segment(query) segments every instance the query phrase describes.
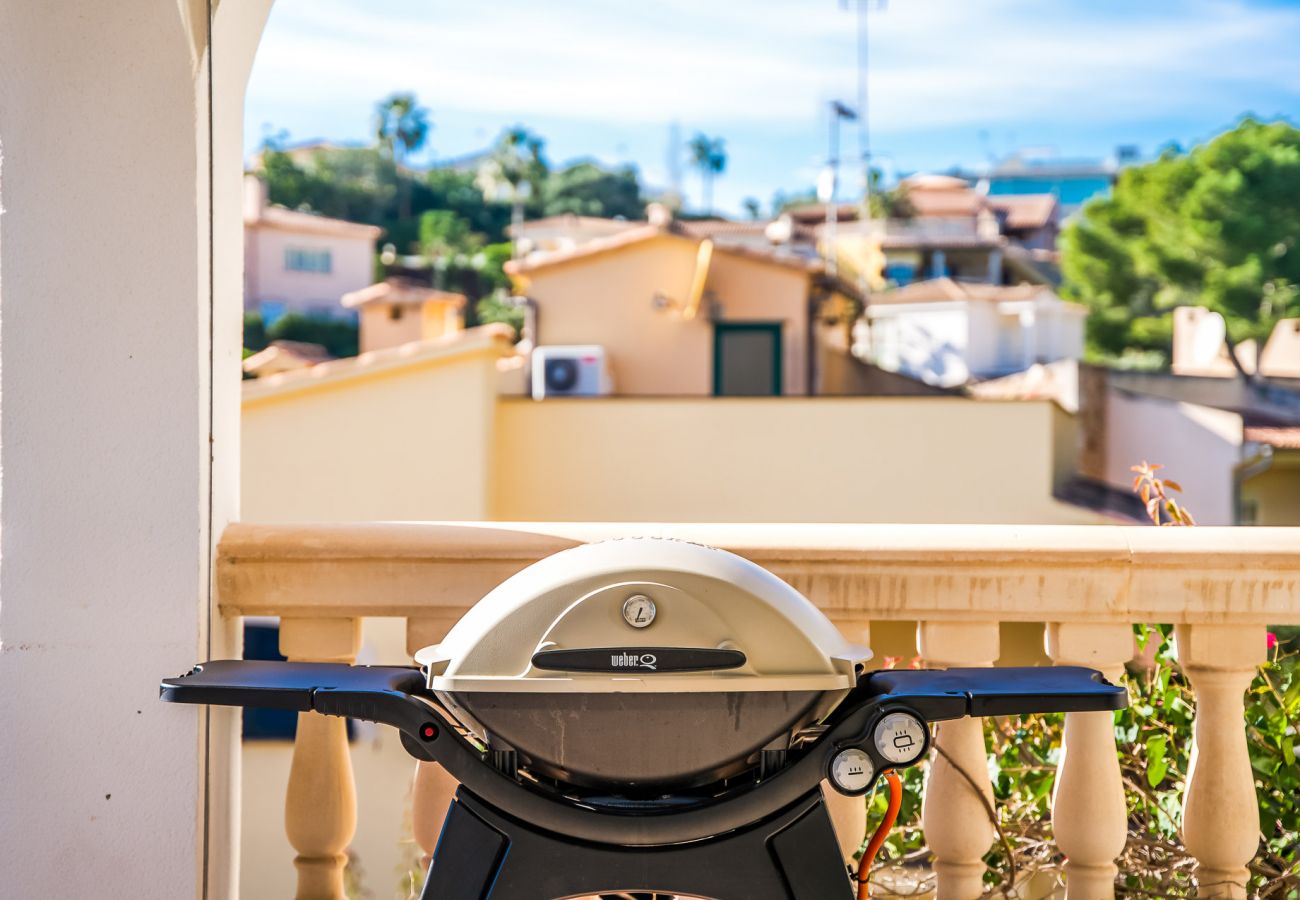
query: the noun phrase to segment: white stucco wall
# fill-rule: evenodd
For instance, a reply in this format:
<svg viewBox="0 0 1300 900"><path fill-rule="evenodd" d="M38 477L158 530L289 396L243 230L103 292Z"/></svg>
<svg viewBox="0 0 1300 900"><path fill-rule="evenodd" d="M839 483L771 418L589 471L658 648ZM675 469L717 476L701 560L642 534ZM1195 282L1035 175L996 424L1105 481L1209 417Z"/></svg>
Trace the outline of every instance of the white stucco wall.
<svg viewBox="0 0 1300 900"><path fill-rule="evenodd" d="M233 817L229 714L159 704L158 681L207 656L232 653L232 627L211 615L209 569L212 538L237 511L240 255L239 181L243 82L270 0L222 4L217 27L221 47L209 144L206 2L123 0L113 3L6 3L0 15L0 204L0 464L0 766L0 895L17 898L67 896L183 898L205 896L232 896L230 841L222 837ZM68 140L69 121L94 139ZM220 226L209 229L209 196ZM209 156L220 172L210 189Z"/></svg>
<svg viewBox="0 0 1300 900"><path fill-rule="evenodd" d="M1082 311L1046 291L1035 299L1001 304L984 301L964 301L903 304L880 304L869 310L874 334L873 343L878 364L942 386L958 386L973 377L992 377L1022 370L1037 362L1082 358L1084 339Z"/></svg>
<svg viewBox="0 0 1300 900"><path fill-rule="evenodd" d="M111 4L6 4L0 34L0 139L4 141L4 215L0 220L3 388L3 564L0 568L0 810L0 868L5 896L195 896L195 851L200 816L199 715L157 703L158 677L186 670L199 650L206 609L206 412L200 400L200 343L207 331L197 294L207 269L196 231L199 147L195 130L195 73L176 6L140 0ZM69 121L94 139L68 140Z"/></svg>
<svg viewBox="0 0 1300 900"><path fill-rule="evenodd" d="M966 360L973 334L966 303L929 303L912 305L883 305L870 312L873 332L873 346L878 364L887 369L898 371L933 384L945 386L965 383L971 373Z"/></svg>
<svg viewBox="0 0 1300 900"><path fill-rule="evenodd" d="M373 280L373 243L370 239L294 232L261 226L246 228L245 274L247 286L247 305L253 309L266 302L284 304L285 311L341 317L352 313L341 306L340 299L344 294L369 286ZM290 248L330 252L332 267L329 273L294 271L285 267L285 251Z"/></svg>
<svg viewBox="0 0 1300 900"><path fill-rule="evenodd" d="M996 371L1005 371L1002 361L1008 347L1013 347L1018 351L1021 344L1021 337L1015 324L999 314L995 305L991 303L969 303L968 308L970 342L966 357L968 366L973 374L985 374Z"/></svg>
<svg viewBox="0 0 1300 900"><path fill-rule="evenodd" d="M1165 466L1161 474L1178 482L1184 490L1180 498L1201 525L1234 525L1233 468L1241 459L1242 422L1238 414L1197 405L1112 391L1107 399L1106 438L1106 481L1125 491L1131 487L1133 475L1129 468L1144 461Z"/></svg>

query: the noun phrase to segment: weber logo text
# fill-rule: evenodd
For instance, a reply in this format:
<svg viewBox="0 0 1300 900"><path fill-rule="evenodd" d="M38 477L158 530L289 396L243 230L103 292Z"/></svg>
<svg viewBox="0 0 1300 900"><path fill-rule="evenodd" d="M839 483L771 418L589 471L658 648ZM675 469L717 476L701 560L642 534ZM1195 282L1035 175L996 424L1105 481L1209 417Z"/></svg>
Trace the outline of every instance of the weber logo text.
<svg viewBox="0 0 1300 900"><path fill-rule="evenodd" d="M658 660L655 654L640 654L623 651L618 653L611 653L611 668L639 668L653 670L657 667Z"/></svg>

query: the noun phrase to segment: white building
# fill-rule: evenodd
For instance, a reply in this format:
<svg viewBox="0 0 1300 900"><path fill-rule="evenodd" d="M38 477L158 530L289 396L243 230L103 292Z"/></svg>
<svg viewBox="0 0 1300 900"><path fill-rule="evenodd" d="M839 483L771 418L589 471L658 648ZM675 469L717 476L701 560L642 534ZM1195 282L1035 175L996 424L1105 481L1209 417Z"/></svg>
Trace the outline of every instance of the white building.
<svg viewBox="0 0 1300 900"><path fill-rule="evenodd" d="M375 243L382 232L381 228L289 209L268 203L265 183L255 175L244 176L245 310L260 311L268 324L288 312L318 317L339 317L352 314L339 303L343 295L367 287L373 282Z"/></svg>
<svg viewBox="0 0 1300 900"><path fill-rule="evenodd" d="M1062 300L1048 286L1029 284L1011 286L957 281L947 277L918 282L891 292L873 294L867 310L866 347L858 347L874 364L941 386L950 387L1027 369L1035 364L1082 357L1086 307Z"/></svg>

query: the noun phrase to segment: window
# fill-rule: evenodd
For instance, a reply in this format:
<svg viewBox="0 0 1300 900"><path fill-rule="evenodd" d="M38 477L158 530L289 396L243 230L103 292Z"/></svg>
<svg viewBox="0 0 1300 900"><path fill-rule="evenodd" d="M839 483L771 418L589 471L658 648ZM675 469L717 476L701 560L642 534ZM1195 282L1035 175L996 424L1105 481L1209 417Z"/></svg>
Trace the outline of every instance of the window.
<svg viewBox="0 0 1300 900"><path fill-rule="evenodd" d="M285 251L285 270L292 271L328 274L332 271L332 260L331 251L327 249L316 249L288 247Z"/></svg>
<svg viewBox="0 0 1300 900"><path fill-rule="evenodd" d="M910 261L903 262L892 262L885 265L884 273L885 279L901 287L912 283L916 278L916 264Z"/></svg>
<svg viewBox="0 0 1300 900"><path fill-rule="evenodd" d="M292 710L284 709L245 707L242 711L243 726L242 737L247 741L270 740L291 741L295 738L298 713ZM276 620L245 618L244 623L244 660L284 661L285 657L279 653L279 626ZM350 742L354 737L354 723L349 718L346 723L347 735Z"/></svg>

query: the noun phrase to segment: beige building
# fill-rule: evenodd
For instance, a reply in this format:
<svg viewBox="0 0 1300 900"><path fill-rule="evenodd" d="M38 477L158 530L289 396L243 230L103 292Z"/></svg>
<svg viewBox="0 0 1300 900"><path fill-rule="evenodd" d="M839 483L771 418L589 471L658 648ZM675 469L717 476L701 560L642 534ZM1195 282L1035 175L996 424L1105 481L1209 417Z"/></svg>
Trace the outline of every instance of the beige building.
<svg viewBox="0 0 1300 900"><path fill-rule="evenodd" d="M838 220L834 229L826 222L829 210L823 203L794 208L789 212L794 225L814 229L823 254L834 253L842 266L873 278L880 271L882 283L904 286L920 280L943 278L1000 285L1047 284L1057 281L1054 247L1059 225L1060 207L1053 196L1041 194L992 197L953 176L920 174L901 181L909 209L905 217L859 221L860 208L855 204L837 207Z"/></svg>
<svg viewBox="0 0 1300 900"><path fill-rule="evenodd" d="M344 294L362 289L373 281L375 243L383 231L376 227L288 209L268 202L265 183L254 174L244 175L243 213L244 225L244 294L246 310L260 311L269 322L288 312L321 317L336 317L346 313L339 301Z"/></svg>
<svg viewBox="0 0 1300 900"><path fill-rule="evenodd" d="M1053 498L1075 469L1073 419L1049 401L976 401L960 397L716 398L702 395L531 400L498 394L501 369L515 359L508 328L494 324L245 383L243 404L242 505L244 520L257 522L452 519L518 521L1022 522L1087 524L1102 521L1099 515ZM851 478L840 466L851 458Z"/></svg>
<svg viewBox="0 0 1300 900"><path fill-rule="evenodd" d="M466 297L461 294L433 289L400 277L390 277L384 281L344 295L341 302L344 308L357 311L359 320L359 344L361 353L396 346L414 341L431 340L455 334L463 329L463 317Z"/></svg>
<svg viewBox="0 0 1300 900"><path fill-rule="evenodd" d="M605 349L616 393L623 396L703 396L736 393L764 395L800 395L814 392L817 381L812 307L827 294L821 262L778 250L729 245L696 236L674 223L640 225L563 250L536 253L506 265L519 293L526 295L534 307L535 345L599 345Z"/></svg>

